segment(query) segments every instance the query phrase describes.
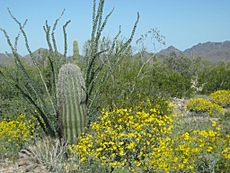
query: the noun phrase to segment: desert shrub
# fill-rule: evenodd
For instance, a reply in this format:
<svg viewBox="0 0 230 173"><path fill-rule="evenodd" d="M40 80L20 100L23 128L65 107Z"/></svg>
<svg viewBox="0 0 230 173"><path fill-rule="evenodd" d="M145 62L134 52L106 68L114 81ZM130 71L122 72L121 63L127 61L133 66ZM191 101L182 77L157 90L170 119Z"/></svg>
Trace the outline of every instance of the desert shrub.
<svg viewBox="0 0 230 173"><path fill-rule="evenodd" d="M224 154L224 151L228 149L229 145L229 138L230 136L226 136L220 133L220 128L214 120L209 128L210 129L202 130L191 130L178 135L174 140L173 146L173 150L175 150L174 155L174 159L178 160L179 166L183 171L186 170L185 172L201 172L203 171L208 172L212 172L218 169L218 165L217 163L219 159L223 159L225 164L228 162L228 156Z"/></svg>
<svg viewBox="0 0 230 173"><path fill-rule="evenodd" d="M148 106L141 105L133 108L116 108L110 111L106 111L104 110L98 120L91 125L89 131L85 134L82 135L77 144L70 147L71 152L80 157L81 163L88 164L93 162L104 166L107 171L126 170L126 169L132 172L142 172L146 171L153 172L193 172L198 171L205 166L199 163L206 162L205 171L216 170L218 166L224 166L228 161L229 135L225 135L221 134L219 125L213 121L208 130L190 130L182 133L179 131L172 135L172 133L174 126L174 117L170 114L161 114L161 108L147 103ZM218 163L212 166L212 162L207 162L207 159L211 157L213 162L222 159L222 163Z"/></svg>
<svg viewBox="0 0 230 173"><path fill-rule="evenodd" d="M223 153L227 150L230 145L229 140L229 119L222 115L220 122L220 118L204 117L198 116L200 117L194 116L184 116L182 117L176 117L173 130L173 134L175 134L176 145L180 143L184 144L194 151L197 150L197 152L193 154L193 160L191 157L191 163L194 163L194 171L190 172L229 172L230 167L229 166L229 160L226 154ZM178 136L183 135L187 134L189 141L183 141L183 138L179 138ZM207 150L211 150L213 152L207 152ZM211 146L212 148L208 147Z"/></svg>
<svg viewBox="0 0 230 173"><path fill-rule="evenodd" d="M139 103L141 99L143 100L162 97L160 98L177 97L179 98L184 97L189 97L192 93L191 84L190 79L185 77L175 70L169 69L162 63L154 60L154 62L148 63L143 66L143 64L145 61L138 57L133 58L129 57L125 57L123 60L112 73L112 75L108 82L100 88L100 97L97 101L98 108L116 105L123 107L135 105Z"/></svg>
<svg viewBox="0 0 230 173"><path fill-rule="evenodd" d="M195 99L190 99L187 104L187 109L194 112L199 113L208 113L208 115L212 115L219 114L223 113L224 109L220 106L219 105L212 102L203 98L193 98Z"/></svg>
<svg viewBox="0 0 230 173"><path fill-rule="evenodd" d="M202 93L204 94L208 94L214 92L218 90L229 90L230 88L230 63L226 62L221 62L217 64L209 64L205 66L203 71L199 73L199 82L205 84Z"/></svg>
<svg viewBox="0 0 230 173"><path fill-rule="evenodd" d="M143 77L141 78L145 79L138 83L139 84L137 88L146 92L145 95L149 96L150 98L154 96L173 97L181 98L184 97L190 97L191 93L192 93L190 79L174 69L169 68L164 64L160 62L154 62L153 64L149 64L149 65L143 73Z"/></svg>
<svg viewBox="0 0 230 173"><path fill-rule="evenodd" d="M160 105L156 105L150 109L148 109L150 103L146 105L142 104L134 108L120 109L117 108L111 111L103 111L101 116L98 121L93 123L90 128L90 132L84 135L79 139L79 144L72 146L72 152L80 155L82 161L89 161L90 158L97 161L111 170L115 168L119 168L124 167L131 165L138 167L142 164L140 161L142 157L146 157L150 149L150 146L156 146L160 144L160 140L165 136L170 133L172 126L172 118L168 115L162 115L162 111Z"/></svg>
<svg viewBox="0 0 230 173"><path fill-rule="evenodd" d="M218 91L211 93L209 96L213 101L214 102L217 104L221 105L221 106L225 107L230 105L230 90L218 90Z"/></svg>
<svg viewBox="0 0 230 173"><path fill-rule="evenodd" d="M176 71L182 75L188 78L191 78L194 74L195 72L193 68L192 70L192 64L193 66L192 60L186 57L180 56L182 57L178 57L177 55L172 54L164 60L164 62L168 68L172 69Z"/></svg>
<svg viewBox="0 0 230 173"><path fill-rule="evenodd" d="M0 77L0 120L6 118L12 118L17 116L20 114L31 114L31 110L35 110L35 107L33 106L27 101L16 87L16 86L11 83L5 79L1 74ZM22 74L18 71L15 65L9 65L2 68L1 67L1 72L5 73L10 72L11 77L12 77L20 81L20 84L26 83L28 81L23 80ZM34 68L34 66L32 65L27 64L23 62L24 65L28 72L34 80L34 84L39 88L43 87L42 86L41 81L37 78L39 78L38 74ZM41 94L44 94L44 92L40 91Z"/></svg>
<svg viewBox="0 0 230 173"><path fill-rule="evenodd" d="M0 148L1 152L0 156L3 157L7 156L14 157L18 152L21 148L30 142L34 139L35 125L36 120L33 116L28 119L25 115L21 114L17 118L13 119L5 119L0 121Z"/></svg>
<svg viewBox="0 0 230 173"><path fill-rule="evenodd" d="M160 82L159 83L159 89L171 97L183 98L184 97L190 97L190 96L192 93L190 81L190 79L185 77L179 73L175 71L167 71L167 72L163 79L159 79L162 81Z"/></svg>
<svg viewBox="0 0 230 173"><path fill-rule="evenodd" d="M223 134L230 134L230 109L227 109L226 112L225 111L223 118L222 116L220 120L222 124L222 129L221 129Z"/></svg>
<svg viewBox="0 0 230 173"><path fill-rule="evenodd" d="M36 144L28 146L28 149L30 160L36 163L39 163L44 165L49 171L54 172L63 172L64 166L65 154L67 151L67 144L63 140L57 139L52 139L48 137L46 137L41 140L37 141Z"/></svg>

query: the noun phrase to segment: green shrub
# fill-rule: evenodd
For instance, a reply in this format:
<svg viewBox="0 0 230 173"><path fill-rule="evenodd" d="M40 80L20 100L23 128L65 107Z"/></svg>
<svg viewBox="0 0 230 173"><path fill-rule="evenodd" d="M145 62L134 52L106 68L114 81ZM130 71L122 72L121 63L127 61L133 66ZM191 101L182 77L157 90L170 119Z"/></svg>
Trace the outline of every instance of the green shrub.
<svg viewBox="0 0 230 173"><path fill-rule="evenodd" d="M203 89L202 94L208 94L218 90L229 90L230 88L230 63L228 62L221 62L217 64L208 64L204 67L203 71L199 73L199 82L203 84L205 84Z"/></svg>

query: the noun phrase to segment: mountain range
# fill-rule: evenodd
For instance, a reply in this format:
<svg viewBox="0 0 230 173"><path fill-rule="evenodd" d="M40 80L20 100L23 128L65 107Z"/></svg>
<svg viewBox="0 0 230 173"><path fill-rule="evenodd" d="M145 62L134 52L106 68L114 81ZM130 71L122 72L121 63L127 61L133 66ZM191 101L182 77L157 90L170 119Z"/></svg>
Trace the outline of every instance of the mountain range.
<svg viewBox="0 0 230 173"><path fill-rule="evenodd" d="M176 56L186 56L190 58L195 57L199 57L213 62L224 61L230 61L230 41L225 41L223 42L212 42L200 43L190 48L183 51L180 50L172 46L168 47L169 48L164 49L157 53L158 56L161 57L167 57L172 55L173 54Z"/></svg>
<svg viewBox="0 0 230 173"><path fill-rule="evenodd" d="M48 59L47 56L49 54L49 50L44 48L40 48L38 49L32 53L32 56L36 58L37 62L43 62L43 63L47 62L46 60ZM9 64L14 62L14 60L12 54L6 54L0 53L0 66L1 64L4 65ZM19 56L25 63L32 64L33 62L32 58L29 53L28 55L24 56L19 55ZM58 56L62 56L62 54L58 53Z"/></svg>
<svg viewBox="0 0 230 173"><path fill-rule="evenodd" d="M162 50L157 53L157 57L162 58L171 56L171 55L179 57L184 56L191 58L194 57L199 57L212 62L225 61L230 61L230 41L225 41L223 42L210 42L200 43L189 48L183 51L182 51L178 49L173 46L169 46L168 48ZM9 54L0 53L0 64L9 64L13 62L13 57ZM33 52L34 56L39 58L40 59L44 59L46 54L48 53L48 49L41 48ZM31 56L27 55L21 58L28 63L32 63ZM152 53L144 52L146 53L142 56L146 56L154 54Z"/></svg>

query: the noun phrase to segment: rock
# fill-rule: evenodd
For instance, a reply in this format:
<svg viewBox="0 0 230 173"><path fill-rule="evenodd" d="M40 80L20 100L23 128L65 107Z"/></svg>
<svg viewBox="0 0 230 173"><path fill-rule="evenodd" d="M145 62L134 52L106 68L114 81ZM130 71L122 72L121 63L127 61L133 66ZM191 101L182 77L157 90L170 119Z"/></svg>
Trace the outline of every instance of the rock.
<svg viewBox="0 0 230 173"><path fill-rule="evenodd" d="M19 167L27 165L26 164L26 159L21 159L18 161L18 165Z"/></svg>
<svg viewBox="0 0 230 173"><path fill-rule="evenodd" d="M173 100L172 100L174 107L175 105L174 109L174 113L178 115L187 115L188 113L188 112L186 108L187 100L182 98L182 99L177 98L173 98Z"/></svg>

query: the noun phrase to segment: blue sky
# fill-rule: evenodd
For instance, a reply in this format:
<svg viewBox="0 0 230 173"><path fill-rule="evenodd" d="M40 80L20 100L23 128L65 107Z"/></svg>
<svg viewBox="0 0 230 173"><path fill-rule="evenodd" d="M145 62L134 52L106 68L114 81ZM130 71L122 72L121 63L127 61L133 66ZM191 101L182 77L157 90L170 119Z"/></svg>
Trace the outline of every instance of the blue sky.
<svg viewBox="0 0 230 173"><path fill-rule="evenodd" d="M136 13L140 12L140 20L134 40L133 45L135 50L138 50L135 40L152 28L157 28L161 34L165 36L166 46L157 47L157 49L163 48L172 45L181 50L188 48L196 44L209 41L213 41L217 42L221 41L230 40L230 0L105 0L105 13L115 8L106 28L103 35L112 37L117 33L119 25L121 25L122 33L123 37L128 37L134 23L136 17ZM62 52L63 39L62 32L62 26L69 18L71 22L68 28L68 54L72 54L72 44L73 40L77 39L81 50L86 40L90 38L91 28L92 0L36 0L0 0L0 27L6 29L12 38L17 35L18 31L17 25L11 20L6 8L10 8L13 14L21 21L27 18L29 21L25 29L28 35L31 49L35 50L41 47L47 47L44 32L42 27L47 19L50 24L53 24L54 20L59 16L64 8L67 9L56 32L57 41L59 46L60 52ZM0 52L10 51L8 47L2 33L0 33ZM21 40L18 48L19 52L23 55L27 54L23 41ZM147 40L146 46L151 52L153 49L151 42Z"/></svg>

